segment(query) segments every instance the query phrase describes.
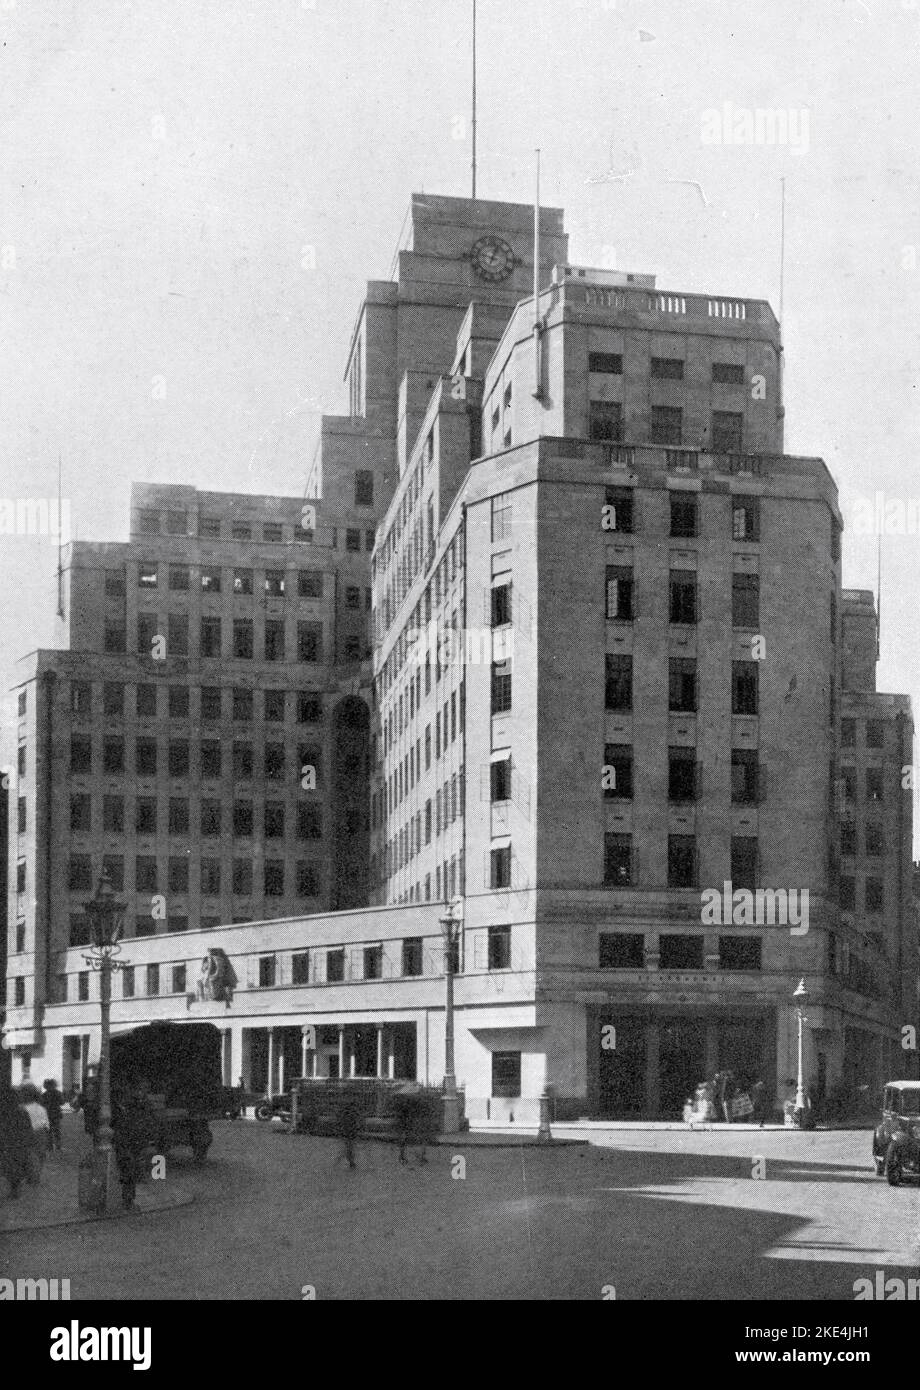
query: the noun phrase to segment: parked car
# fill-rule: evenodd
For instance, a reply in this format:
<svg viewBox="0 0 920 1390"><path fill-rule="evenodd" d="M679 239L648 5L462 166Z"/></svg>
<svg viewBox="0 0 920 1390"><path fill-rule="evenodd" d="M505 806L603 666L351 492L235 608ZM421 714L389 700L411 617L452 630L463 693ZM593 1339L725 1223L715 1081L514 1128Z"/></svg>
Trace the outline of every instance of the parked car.
<svg viewBox="0 0 920 1390"><path fill-rule="evenodd" d="M920 1081L890 1081L884 1088L882 1116L873 1133L872 1151L876 1174L886 1176L890 1185L898 1186L905 1177L920 1177Z"/></svg>

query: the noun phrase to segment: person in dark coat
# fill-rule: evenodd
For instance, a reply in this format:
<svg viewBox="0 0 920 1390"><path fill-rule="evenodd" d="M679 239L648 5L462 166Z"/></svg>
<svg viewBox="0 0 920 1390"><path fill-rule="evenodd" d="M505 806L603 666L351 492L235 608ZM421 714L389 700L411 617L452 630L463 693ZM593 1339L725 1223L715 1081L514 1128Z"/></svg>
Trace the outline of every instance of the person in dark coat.
<svg viewBox="0 0 920 1390"><path fill-rule="evenodd" d="M428 1121L425 1103L421 1088L415 1083L409 1082L399 1087L395 1096L395 1104L398 1121L399 1139L399 1161L404 1164L408 1163L407 1150L410 1146L418 1148L417 1163L422 1164L427 1163L427 1140Z"/></svg>
<svg viewBox="0 0 920 1390"><path fill-rule="evenodd" d="M40 1100L48 1115L50 1135L51 1150L62 1151L61 1115L64 1102L64 1097L54 1080L46 1080L43 1084L43 1091Z"/></svg>
<svg viewBox="0 0 920 1390"><path fill-rule="evenodd" d="M0 1169L10 1185L10 1197L18 1198L22 1181L29 1177L32 1169L33 1139L33 1128L27 1112L21 1105L15 1092L9 1086L1 1086L0 1091Z"/></svg>
<svg viewBox="0 0 920 1390"><path fill-rule="evenodd" d="M361 1128L362 1120L362 1114L357 1098L346 1094L340 1103L338 1111L338 1123L339 1133L343 1141L343 1150L342 1154L351 1169L356 1169L356 1141Z"/></svg>
<svg viewBox="0 0 920 1390"><path fill-rule="evenodd" d="M113 1145L122 1191L122 1204L127 1211L134 1207L139 1169L144 1152L155 1137L155 1121L146 1093L146 1084L136 1079L113 1095L112 1112Z"/></svg>

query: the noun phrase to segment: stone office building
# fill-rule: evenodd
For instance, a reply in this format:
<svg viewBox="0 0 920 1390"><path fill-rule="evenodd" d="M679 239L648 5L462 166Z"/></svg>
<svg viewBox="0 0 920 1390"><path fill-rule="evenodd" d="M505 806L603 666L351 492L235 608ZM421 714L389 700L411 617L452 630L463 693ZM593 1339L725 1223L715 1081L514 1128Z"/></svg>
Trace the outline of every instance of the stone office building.
<svg viewBox="0 0 920 1390"><path fill-rule="evenodd" d="M915 1021L916 938L909 895L910 802L894 786L913 736L907 699L874 692L875 616L862 597L841 589L841 523L835 485L822 461L783 454L779 325L764 302L658 290L652 277L571 266L559 210L542 210L539 304L533 306L530 208L428 196L415 198L397 281L371 284L348 350L349 415L325 418L306 495L340 514L364 497L377 529L372 561L353 550L354 583L373 587L373 688L353 687L370 712L369 832L349 849L366 869L370 908L334 897L341 826L317 855L324 900L283 899L275 922L267 899L226 897L182 932L134 938L132 989L116 1006L116 1024L215 1011L225 1032L225 1076L272 1086L301 1066L318 1074L414 1074L436 1081L443 1070L443 902L458 896L464 905L457 978L457 1068L472 1119L533 1121L543 1085L550 1084L560 1115L675 1115L699 1079L727 1067L784 1098L796 1054L792 991L804 975L812 996L806 1033L807 1076L815 1089L873 1084L892 1066L902 1024ZM66 1001L43 1011L47 1058L94 1037L93 981L62 936L48 976L67 976ZM775 896L766 918L703 916L703 894L725 886L808 895L807 917L781 922ZM230 1005L189 1000L187 987L208 947L226 951L238 981ZM850 745L848 720L886 725L882 745ZM296 836L278 845L287 884L307 857ZM855 769L856 849L842 813L849 768ZM337 772L324 743L325 798L336 799ZM300 767L300 732L291 715L284 741ZM303 1055L303 1024L319 1029L314 1055ZM295 662L290 696L310 681ZM325 673L337 699L344 694L336 667ZM345 801L353 809L362 791L355 776ZM191 858L208 843L190 834Z"/></svg>

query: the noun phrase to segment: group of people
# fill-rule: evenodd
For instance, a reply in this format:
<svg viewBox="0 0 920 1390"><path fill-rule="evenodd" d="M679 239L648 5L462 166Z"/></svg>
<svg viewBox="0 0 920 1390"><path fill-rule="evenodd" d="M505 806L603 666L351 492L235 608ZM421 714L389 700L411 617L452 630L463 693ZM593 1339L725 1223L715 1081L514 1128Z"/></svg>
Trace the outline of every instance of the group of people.
<svg viewBox="0 0 920 1390"><path fill-rule="evenodd" d="M684 1106L683 1117L688 1124L719 1122L731 1123L737 1121L760 1124L761 1128L766 1121L767 1110L765 1082L757 1081L750 1085L742 1084L732 1072L727 1070L716 1073L712 1080L702 1082L697 1086L693 1096L688 1098Z"/></svg>
<svg viewBox="0 0 920 1390"><path fill-rule="evenodd" d="M25 1083L16 1089L8 1086L0 1086L0 1171L8 1182L11 1197L18 1198L23 1181L38 1184L45 1159L49 1152L62 1150L61 1114L65 1100L55 1081L46 1080L41 1091L31 1083Z"/></svg>
<svg viewBox="0 0 920 1390"><path fill-rule="evenodd" d="M392 1109L397 1122L397 1134L399 1146L399 1162L408 1165L409 1149L415 1149L417 1164L427 1164L427 1146L429 1141L430 1121L427 1103L421 1088L415 1083L407 1082L397 1089L392 1099ZM356 1167L356 1142L364 1122L364 1112L357 1095L345 1093L338 1108L338 1129L343 1142L342 1156L352 1170Z"/></svg>

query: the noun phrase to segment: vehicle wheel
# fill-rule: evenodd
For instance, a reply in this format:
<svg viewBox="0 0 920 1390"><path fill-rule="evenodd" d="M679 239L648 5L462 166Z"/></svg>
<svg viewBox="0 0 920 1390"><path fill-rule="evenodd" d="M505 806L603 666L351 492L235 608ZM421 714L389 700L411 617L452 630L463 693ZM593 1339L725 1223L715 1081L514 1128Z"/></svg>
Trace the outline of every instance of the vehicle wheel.
<svg viewBox="0 0 920 1390"><path fill-rule="evenodd" d="M903 1173L900 1155L896 1151L889 1150L885 1164L885 1171L888 1183L892 1186L897 1186L901 1184Z"/></svg>
<svg viewBox="0 0 920 1390"><path fill-rule="evenodd" d="M271 1120L274 1112L272 1106L268 1103L263 1102L256 1106L255 1111L256 1120L264 1122Z"/></svg>

